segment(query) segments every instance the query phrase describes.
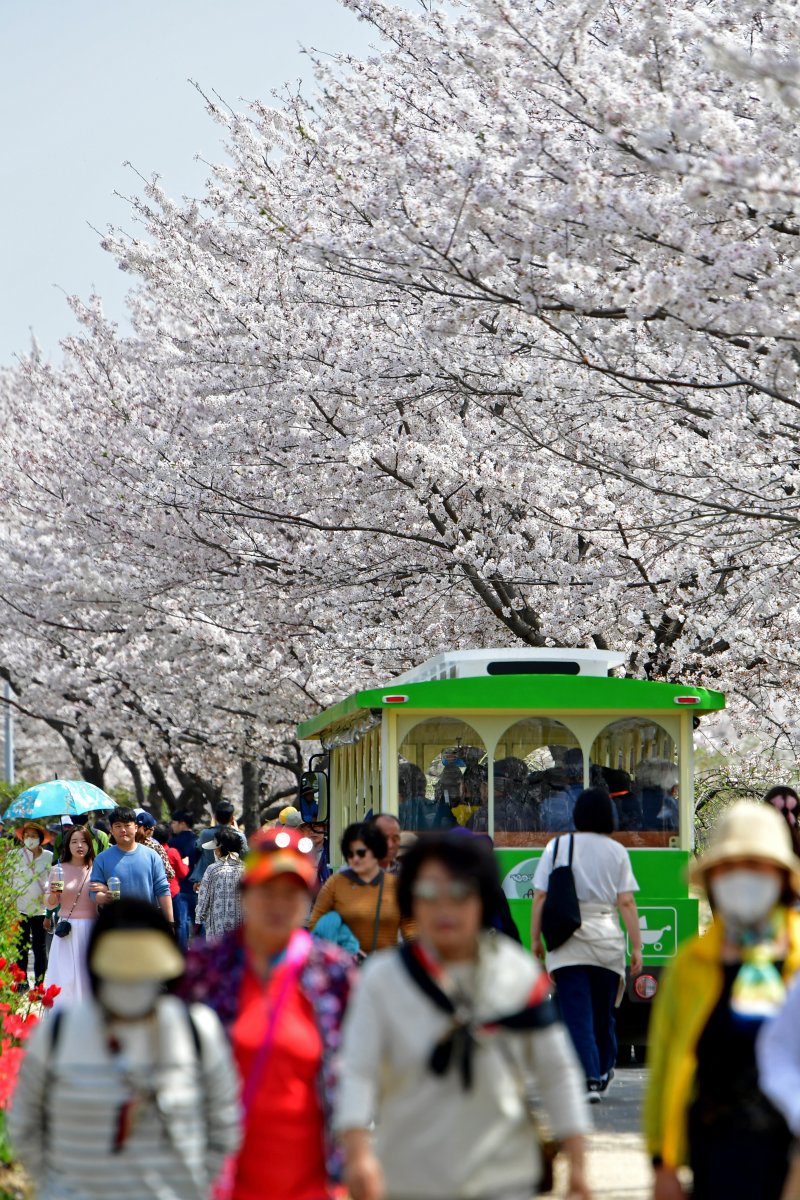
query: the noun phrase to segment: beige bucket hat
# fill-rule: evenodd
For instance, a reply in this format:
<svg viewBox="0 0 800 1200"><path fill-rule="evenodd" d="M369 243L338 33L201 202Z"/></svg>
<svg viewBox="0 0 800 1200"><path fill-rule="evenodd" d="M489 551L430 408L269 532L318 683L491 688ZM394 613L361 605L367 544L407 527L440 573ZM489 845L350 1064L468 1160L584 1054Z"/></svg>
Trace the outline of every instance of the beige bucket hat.
<svg viewBox="0 0 800 1200"><path fill-rule="evenodd" d="M689 881L705 888L707 872L713 867L727 861L744 858L762 860L787 870L792 888L800 895L800 860L794 854L789 829L784 818L770 805L743 801L734 804L723 812L713 828L707 850L689 866Z"/></svg>

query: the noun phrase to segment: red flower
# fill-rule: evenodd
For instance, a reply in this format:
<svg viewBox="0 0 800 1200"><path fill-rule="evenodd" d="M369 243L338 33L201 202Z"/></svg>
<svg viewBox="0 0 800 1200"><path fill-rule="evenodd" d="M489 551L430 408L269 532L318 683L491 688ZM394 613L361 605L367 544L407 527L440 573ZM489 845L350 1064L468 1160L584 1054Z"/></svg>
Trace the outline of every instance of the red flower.
<svg viewBox="0 0 800 1200"><path fill-rule="evenodd" d="M55 998L61 993L61 988L55 985L51 985L45 991L41 1001L43 1007L52 1009Z"/></svg>
<svg viewBox="0 0 800 1200"><path fill-rule="evenodd" d="M0 956L0 970L4 970L7 965L7 960L5 956Z"/></svg>
<svg viewBox="0 0 800 1200"><path fill-rule="evenodd" d="M27 982L27 973L20 968L15 962L10 968L10 973L13 979L18 982Z"/></svg>
<svg viewBox="0 0 800 1200"><path fill-rule="evenodd" d="M7 1014L3 1020L2 1025L4 1032L20 1040L25 1040L38 1022L38 1017L34 1014L29 1012L26 1016L22 1016L18 1013L13 1013Z"/></svg>
<svg viewBox="0 0 800 1200"><path fill-rule="evenodd" d="M4 1040L0 1060L0 1110L7 1107L15 1088L24 1050L20 1047L9 1046Z"/></svg>

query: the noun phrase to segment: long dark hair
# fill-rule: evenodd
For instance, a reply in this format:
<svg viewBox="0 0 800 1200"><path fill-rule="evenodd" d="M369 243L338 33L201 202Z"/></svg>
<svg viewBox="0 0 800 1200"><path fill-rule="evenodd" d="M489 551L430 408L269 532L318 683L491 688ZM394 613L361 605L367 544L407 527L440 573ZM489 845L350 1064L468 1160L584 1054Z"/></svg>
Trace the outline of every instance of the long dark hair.
<svg viewBox="0 0 800 1200"><path fill-rule="evenodd" d="M789 829L794 853L800 858L800 797L795 789L790 786L777 785L770 788L763 797L763 802L768 804L779 812L784 819ZM790 797L794 802L794 806L790 808L783 803L776 803L776 799L784 797Z"/></svg>
<svg viewBox="0 0 800 1200"><path fill-rule="evenodd" d="M72 827L68 827L64 837L59 858L60 862L72 862L70 847L72 838L76 832L80 832L83 836L88 847L86 859L87 864L93 863L95 856L95 850L93 840L88 828L78 825Z"/></svg>

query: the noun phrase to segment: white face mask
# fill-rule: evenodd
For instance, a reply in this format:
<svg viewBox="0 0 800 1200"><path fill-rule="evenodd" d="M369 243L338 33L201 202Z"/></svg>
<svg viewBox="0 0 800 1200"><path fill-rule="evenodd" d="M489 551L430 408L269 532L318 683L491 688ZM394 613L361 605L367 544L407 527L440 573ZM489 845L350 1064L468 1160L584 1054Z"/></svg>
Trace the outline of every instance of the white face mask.
<svg viewBox="0 0 800 1200"><path fill-rule="evenodd" d="M107 1011L116 1016L129 1019L141 1018L152 1013L163 986L159 981L149 980L129 982L101 980L98 989L98 998L101 1004Z"/></svg>
<svg viewBox="0 0 800 1200"><path fill-rule="evenodd" d="M783 884L779 877L745 869L729 872L712 881L710 887L712 897L723 918L731 924L745 929L757 927L766 919L779 900Z"/></svg>
<svg viewBox="0 0 800 1200"><path fill-rule="evenodd" d="M29 837L24 839L24 843L25 847L31 850L37 849L40 845L38 837Z"/></svg>

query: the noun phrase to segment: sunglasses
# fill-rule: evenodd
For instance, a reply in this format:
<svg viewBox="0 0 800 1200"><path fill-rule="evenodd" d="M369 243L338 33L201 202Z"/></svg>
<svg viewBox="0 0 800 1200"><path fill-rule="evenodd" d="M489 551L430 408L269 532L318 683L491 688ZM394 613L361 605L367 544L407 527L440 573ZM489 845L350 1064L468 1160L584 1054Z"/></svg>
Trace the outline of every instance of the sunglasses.
<svg viewBox="0 0 800 1200"><path fill-rule="evenodd" d="M464 902L477 895L477 887L466 880L453 880L448 883L441 885L433 881L419 880L413 885L412 894L415 899L431 902L437 902L445 899L457 902Z"/></svg>
<svg viewBox="0 0 800 1200"><path fill-rule="evenodd" d="M348 858L356 857L360 859L364 858L368 852L367 848L361 847L363 848L353 849L349 851Z"/></svg>

